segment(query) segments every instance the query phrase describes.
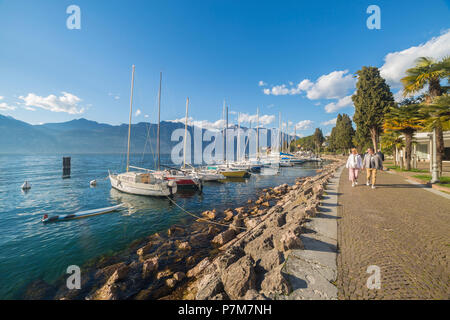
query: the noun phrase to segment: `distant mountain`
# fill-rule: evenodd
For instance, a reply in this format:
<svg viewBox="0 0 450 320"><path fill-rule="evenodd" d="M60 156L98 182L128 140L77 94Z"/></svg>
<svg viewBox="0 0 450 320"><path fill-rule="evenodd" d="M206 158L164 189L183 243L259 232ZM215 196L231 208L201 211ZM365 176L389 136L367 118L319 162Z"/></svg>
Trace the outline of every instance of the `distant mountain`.
<svg viewBox="0 0 450 320"><path fill-rule="evenodd" d="M88 120L83 118L61 123L50 123L39 125L32 125L8 116L0 115L0 153L66 153L122 153L126 152L128 125L124 124L115 126ZM157 124L140 122L131 126L131 152L138 153L152 153L156 151L156 140ZM184 128L184 124L177 122L162 121L160 129L161 153L170 153L172 149L179 141L171 141L172 132L177 129ZM193 127L189 126L188 130L193 138ZM205 142L202 149L206 146Z"/></svg>

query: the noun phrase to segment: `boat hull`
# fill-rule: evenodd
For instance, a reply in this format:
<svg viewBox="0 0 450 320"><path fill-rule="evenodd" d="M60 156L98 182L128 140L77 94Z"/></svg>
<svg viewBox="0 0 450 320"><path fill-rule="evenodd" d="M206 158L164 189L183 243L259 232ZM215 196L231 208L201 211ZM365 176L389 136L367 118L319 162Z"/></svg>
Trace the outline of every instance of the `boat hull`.
<svg viewBox="0 0 450 320"><path fill-rule="evenodd" d="M119 210L124 205L120 204L115 206L98 209L83 211L72 214L68 214L64 215L45 218L41 219L43 223L47 223L65 221L80 219L95 216L104 214Z"/></svg>
<svg viewBox="0 0 450 320"><path fill-rule="evenodd" d="M110 174L109 176L111 184L113 188L126 193L138 195L149 196L169 196L176 193L177 189L176 183L171 187L166 183L151 184L141 183L130 183L126 181L122 181L118 175L114 175Z"/></svg>
<svg viewBox="0 0 450 320"><path fill-rule="evenodd" d="M219 172L224 176L226 177L237 178L243 178L249 176L249 175L248 171L244 170L231 170L229 171L223 171Z"/></svg>

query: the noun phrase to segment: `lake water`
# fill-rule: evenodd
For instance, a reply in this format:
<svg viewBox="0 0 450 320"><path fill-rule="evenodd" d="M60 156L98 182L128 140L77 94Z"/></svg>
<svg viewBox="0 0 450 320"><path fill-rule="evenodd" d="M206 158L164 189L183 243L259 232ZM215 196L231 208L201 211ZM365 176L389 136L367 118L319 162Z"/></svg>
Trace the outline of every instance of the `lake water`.
<svg viewBox="0 0 450 320"><path fill-rule="evenodd" d="M171 225L188 223L193 220L167 199L136 196L124 194L112 189L107 179L108 169L120 172L124 169L125 159L123 155L71 155L72 165L71 179L62 179L62 155L0 155L0 299L8 299L21 298L27 286L33 281L41 279L51 283L64 274L69 265L80 265L103 254L110 254L124 249L132 241L154 233L165 230ZM219 210L244 204L250 198L254 200L261 189L285 183L293 183L296 177L313 175L319 166L311 162L298 167L283 168L279 175L271 176L254 175L245 180L222 183L206 183L202 192L181 192L175 195L174 201L191 212L199 214L203 211L215 208ZM50 216L109 206L124 202L125 208L116 212L84 219L43 225L40 220L45 213ZM135 165L150 168L155 164L152 156L132 155L131 162ZM21 189L21 185L26 179L32 184L31 190L25 194ZM98 179L97 187L89 187L89 180ZM162 157L162 163L169 163L168 157Z"/></svg>

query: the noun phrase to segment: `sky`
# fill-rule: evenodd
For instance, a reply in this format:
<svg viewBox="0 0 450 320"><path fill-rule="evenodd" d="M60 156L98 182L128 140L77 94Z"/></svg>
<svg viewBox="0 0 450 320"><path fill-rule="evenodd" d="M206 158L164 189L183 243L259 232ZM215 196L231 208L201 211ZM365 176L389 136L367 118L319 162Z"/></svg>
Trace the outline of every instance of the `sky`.
<svg viewBox="0 0 450 320"><path fill-rule="evenodd" d="M229 108L229 121L235 123L240 113L242 125L255 124L257 107L262 125L277 128L279 114L300 135L309 135L319 126L325 134L331 131L338 113L354 114L351 96L355 90L355 72L363 66L378 66L398 100L401 95L401 78L417 57L428 56L438 59L450 54L450 0L366 1L265 1L203 0L165 1L9 0L0 0L0 113L33 124L67 121L82 118L112 124L128 123L132 64L136 65L132 123L145 121L156 122L159 76L162 71L161 120L184 121L186 98L190 98L189 115L191 123L213 127L219 125L224 101ZM380 8L380 29L369 29L366 22L373 13L366 13L371 4ZM74 11L65 12L71 4L80 7L80 29L68 29L67 23Z"/></svg>

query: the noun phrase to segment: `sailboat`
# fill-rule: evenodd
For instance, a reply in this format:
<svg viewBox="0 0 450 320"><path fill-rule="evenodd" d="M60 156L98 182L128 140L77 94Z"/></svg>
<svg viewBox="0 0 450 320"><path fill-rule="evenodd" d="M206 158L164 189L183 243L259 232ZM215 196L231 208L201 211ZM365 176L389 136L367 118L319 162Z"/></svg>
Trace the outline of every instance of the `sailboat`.
<svg viewBox="0 0 450 320"><path fill-rule="evenodd" d="M162 73L160 73L160 81L158 99L158 118L157 141L157 148L158 166L156 171L152 171L155 176L164 180L169 181L173 181L180 187L195 188L202 189L202 185L201 181L197 175L192 173L184 172L178 169L172 168L165 170L161 170L160 157L160 115L161 95L162 77ZM185 149L186 151L186 140L187 126L185 129L185 140L184 138ZM189 103L189 98L187 98L187 108ZM187 113L186 115L186 125L187 123Z"/></svg>
<svg viewBox="0 0 450 320"><path fill-rule="evenodd" d="M228 126L228 108L229 107L225 107L225 101L224 104L224 112L226 108L226 124L224 130L224 164L216 166L208 166L207 168L210 170L217 170L219 173L228 178L244 178L250 176L250 174L248 170L240 168L234 168L230 166L230 164L226 158L226 150Z"/></svg>
<svg viewBox="0 0 450 320"><path fill-rule="evenodd" d="M132 109L133 97L134 79L135 67L133 64L132 69L131 94L130 99L130 110L128 132L127 157L126 172L117 174L109 172L109 177L112 188L128 193L137 195L152 196L167 196L175 194L177 191L177 185L175 181L168 181L156 175L150 170L142 168L130 166L130 145L131 129ZM139 171L130 171L129 168L137 169Z"/></svg>
<svg viewBox="0 0 450 320"><path fill-rule="evenodd" d="M183 154L183 165L180 170L182 172L187 175L192 176L203 181L218 181L226 178L216 170L210 170L206 168L198 167L197 168L187 164L186 159L187 151L186 153L187 147L187 134L188 118L189 98L187 98L186 103L185 127L184 141Z"/></svg>

